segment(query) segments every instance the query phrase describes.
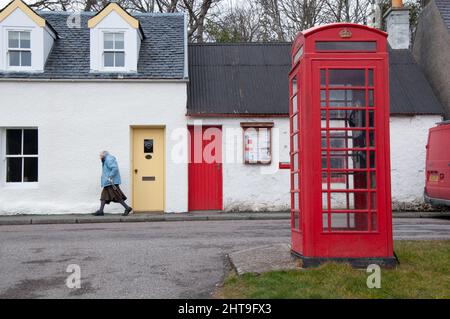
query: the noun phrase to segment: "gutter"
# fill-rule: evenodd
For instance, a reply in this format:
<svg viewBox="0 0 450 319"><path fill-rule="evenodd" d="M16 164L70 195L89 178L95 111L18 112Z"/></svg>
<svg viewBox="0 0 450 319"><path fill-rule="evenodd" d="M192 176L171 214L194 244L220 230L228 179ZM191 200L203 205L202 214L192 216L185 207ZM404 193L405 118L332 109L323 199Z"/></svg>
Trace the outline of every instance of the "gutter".
<svg viewBox="0 0 450 319"><path fill-rule="evenodd" d="M126 82L131 83L188 83L188 79L116 79L118 78L112 79L48 79L42 78L44 79L32 78L0 78L0 82L56 82L71 83L75 82L84 83L82 82L91 83L103 83L101 82L112 83L116 82L118 83L122 83Z"/></svg>

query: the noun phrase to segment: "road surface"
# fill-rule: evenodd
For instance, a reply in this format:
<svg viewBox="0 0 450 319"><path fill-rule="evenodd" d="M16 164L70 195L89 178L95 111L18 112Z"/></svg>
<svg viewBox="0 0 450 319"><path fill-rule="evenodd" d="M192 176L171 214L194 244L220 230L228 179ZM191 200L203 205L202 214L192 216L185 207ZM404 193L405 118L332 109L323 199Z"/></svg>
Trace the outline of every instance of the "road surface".
<svg viewBox="0 0 450 319"><path fill-rule="evenodd" d="M254 221L210 221L139 223L0 226L0 298L209 298L216 285L222 281L227 271L226 253L267 244L282 243L290 243L289 220ZM394 232L396 239L450 239L450 219L402 219L394 219ZM81 272L81 289L69 289L66 285L67 267L72 264L79 265Z"/></svg>

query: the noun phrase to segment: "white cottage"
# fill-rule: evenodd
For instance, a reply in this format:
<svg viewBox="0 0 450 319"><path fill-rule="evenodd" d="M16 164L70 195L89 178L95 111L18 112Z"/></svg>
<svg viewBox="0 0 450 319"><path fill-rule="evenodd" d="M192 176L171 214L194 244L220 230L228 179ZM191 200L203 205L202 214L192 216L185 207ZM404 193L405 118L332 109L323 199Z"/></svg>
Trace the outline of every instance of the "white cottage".
<svg viewBox="0 0 450 319"><path fill-rule="evenodd" d="M76 16L61 12L35 12L20 0L14 0L0 14L0 214L65 213L88 213L94 211L99 199L99 177L101 166L97 156L100 150L108 150L118 158L125 193L129 196L136 211L187 212L187 160L176 163L170 160L170 151L178 141L170 138L172 133L181 127L186 127L187 43L185 16L181 14L138 14L131 16L114 2L97 14L86 13Z"/></svg>
<svg viewBox="0 0 450 319"><path fill-rule="evenodd" d="M85 13L77 15L61 12L35 12L20 0L15 0L0 12L0 214L32 214L91 213L97 208L100 191L100 164L97 153L106 149L118 158L124 190L136 212L183 212L199 210L263 210L276 211L289 209L288 73L290 68L290 44L187 44L186 20L184 14L129 14L113 2L97 14ZM424 165L427 130L442 118L442 108L407 48L393 48L390 58L391 78L391 139L393 198L394 204L421 203L424 180ZM119 206L110 208L106 212L122 212Z"/></svg>

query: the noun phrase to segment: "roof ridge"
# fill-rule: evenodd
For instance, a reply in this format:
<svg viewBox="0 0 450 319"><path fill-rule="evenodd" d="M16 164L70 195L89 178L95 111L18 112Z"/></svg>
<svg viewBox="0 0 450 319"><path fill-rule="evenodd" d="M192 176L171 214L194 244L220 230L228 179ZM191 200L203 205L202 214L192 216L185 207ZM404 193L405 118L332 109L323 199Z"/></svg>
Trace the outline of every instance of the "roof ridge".
<svg viewBox="0 0 450 319"><path fill-rule="evenodd" d="M89 16L93 16L97 14L97 12L75 11L57 11L43 10L39 10L35 13L41 14L45 14L45 15L49 14L56 15L70 15L77 14ZM135 16L184 16L184 12L165 13L153 12L131 12L130 15Z"/></svg>
<svg viewBox="0 0 450 319"><path fill-rule="evenodd" d="M252 45L256 46L269 45L269 46L290 45L293 43L289 42L285 41L286 42L213 42L193 43L189 43L190 46L252 46Z"/></svg>

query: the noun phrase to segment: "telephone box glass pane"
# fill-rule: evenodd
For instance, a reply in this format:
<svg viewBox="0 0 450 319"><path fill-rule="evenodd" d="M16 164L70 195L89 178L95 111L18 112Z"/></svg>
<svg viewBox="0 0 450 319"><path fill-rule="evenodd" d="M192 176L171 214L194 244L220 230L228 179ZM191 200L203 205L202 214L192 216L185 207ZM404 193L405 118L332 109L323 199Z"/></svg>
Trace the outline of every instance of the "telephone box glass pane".
<svg viewBox="0 0 450 319"><path fill-rule="evenodd" d="M329 110L330 118L330 128L337 128L341 127L343 128L347 127L352 128L362 128L366 127L366 111L362 110Z"/></svg>
<svg viewBox="0 0 450 319"><path fill-rule="evenodd" d="M299 208L299 194L300 193L296 192L292 194L294 194L294 209L297 211Z"/></svg>
<svg viewBox="0 0 450 319"><path fill-rule="evenodd" d="M336 192L331 192L330 197L330 210L365 210L369 209L368 204L368 196L367 192L359 191L344 192L340 192L334 191ZM359 188L358 186L354 188Z"/></svg>
<svg viewBox="0 0 450 319"><path fill-rule="evenodd" d="M323 210L327 210L328 208L328 194L325 192L323 192L322 195L322 208Z"/></svg>
<svg viewBox="0 0 450 319"><path fill-rule="evenodd" d="M357 70L359 69L330 69L328 75L328 86L332 87L333 86L365 86L365 70L363 69Z"/></svg>
<svg viewBox="0 0 450 319"><path fill-rule="evenodd" d="M294 153L293 160L293 167L294 171L298 170L298 153L296 153L295 155Z"/></svg>
<svg viewBox="0 0 450 319"><path fill-rule="evenodd" d="M322 216L323 230L326 231L328 230L328 215L327 213L323 213Z"/></svg>
<svg viewBox="0 0 450 319"><path fill-rule="evenodd" d="M331 227L332 231L367 231L369 222L368 215L367 213L331 213Z"/></svg>
<svg viewBox="0 0 450 319"><path fill-rule="evenodd" d="M329 107L365 107L366 103L366 99L365 90L329 90Z"/></svg>
<svg viewBox="0 0 450 319"><path fill-rule="evenodd" d="M368 72L368 85L370 86L374 86L374 74L373 69L369 69Z"/></svg>
<svg viewBox="0 0 450 319"><path fill-rule="evenodd" d="M343 171L341 172L332 172L329 174L330 180L330 185L329 190L346 190L363 189L367 187L367 181L366 172L358 171ZM322 174L322 190L328 190L328 185L327 181L328 173L324 172Z"/></svg>
<svg viewBox="0 0 450 319"><path fill-rule="evenodd" d="M370 107L374 107L374 90L369 90L368 95L369 99L368 106Z"/></svg>

